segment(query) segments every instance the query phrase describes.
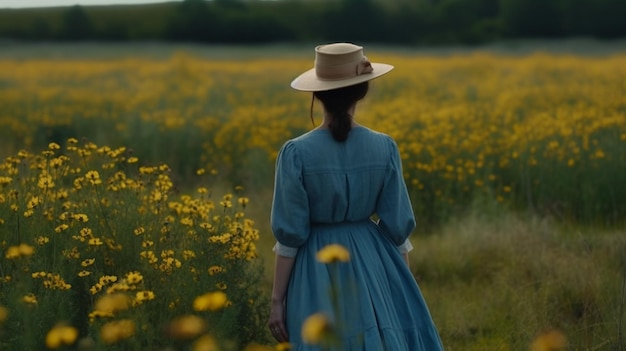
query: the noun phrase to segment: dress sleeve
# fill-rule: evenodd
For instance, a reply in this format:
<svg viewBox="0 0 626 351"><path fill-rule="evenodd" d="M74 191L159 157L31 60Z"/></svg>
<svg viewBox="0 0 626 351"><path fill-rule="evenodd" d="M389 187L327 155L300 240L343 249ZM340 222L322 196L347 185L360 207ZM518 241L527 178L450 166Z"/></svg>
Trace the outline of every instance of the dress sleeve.
<svg viewBox="0 0 626 351"><path fill-rule="evenodd" d="M310 228L308 197L303 184L302 163L295 146L292 142L287 142L280 150L276 161L274 190L270 221L273 233L277 241L273 251L282 256L291 257L296 256L298 247L303 245L308 239Z"/></svg>
<svg viewBox="0 0 626 351"><path fill-rule="evenodd" d="M391 150L390 161L383 187L379 196L377 206L377 213L380 219L378 223L383 232L397 245L400 251L405 252L410 251L412 247L408 239L416 224L411 202L403 176L402 167L399 151L396 143L392 140L390 140L392 146Z"/></svg>

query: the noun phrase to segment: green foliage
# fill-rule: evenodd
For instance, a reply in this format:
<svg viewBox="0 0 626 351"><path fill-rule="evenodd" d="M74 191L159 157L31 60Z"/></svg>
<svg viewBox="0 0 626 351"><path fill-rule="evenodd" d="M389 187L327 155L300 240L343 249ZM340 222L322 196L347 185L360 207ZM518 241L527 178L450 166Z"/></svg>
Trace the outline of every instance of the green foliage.
<svg viewBox="0 0 626 351"><path fill-rule="evenodd" d="M148 5L93 7L74 6L69 8L0 10L0 37L35 40L160 40L212 43L253 43L307 41L323 42L338 41L389 43L409 45L460 43L473 44L491 41L495 39L553 37L590 36L601 38L616 38L626 35L626 26L620 15L626 11L626 3L620 0L464 0L420 1L332 0L305 1L285 0L280 1L186 0L180 2Z"/></svg>

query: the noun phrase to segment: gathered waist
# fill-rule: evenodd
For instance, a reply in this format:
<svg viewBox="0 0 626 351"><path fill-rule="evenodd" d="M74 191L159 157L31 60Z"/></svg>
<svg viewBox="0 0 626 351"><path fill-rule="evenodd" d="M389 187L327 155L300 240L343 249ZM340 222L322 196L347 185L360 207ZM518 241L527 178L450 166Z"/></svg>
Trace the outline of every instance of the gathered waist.
<svg viewBox="0 0 626 351"><path fill-rule="evenodd" d="M355 221L347 221L339 222L325 223L315 222L310 224L311 230L322 229L320 230L329 229L336 229L348 227L354 228L355 227L376 225L374 221L369 218L361 220Z"/></svg>

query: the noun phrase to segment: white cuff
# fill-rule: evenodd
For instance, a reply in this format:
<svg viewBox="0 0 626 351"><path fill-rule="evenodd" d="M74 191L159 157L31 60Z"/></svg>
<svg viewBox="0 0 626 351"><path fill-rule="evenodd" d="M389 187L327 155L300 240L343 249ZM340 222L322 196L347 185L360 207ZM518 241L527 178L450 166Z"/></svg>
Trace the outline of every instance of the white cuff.
<svg viewBox="0 0 626 351"><path fill-rule="evenodd" d="M407 238L404 243L398 246L397 245L398 250L402 253L407 253L413 250L414 247L413 246L409 239Z"/></svg>
<svg viewBox="0 0 626 351"><path fill-rule="evenodd" d="M290 247L284 245L277 241L272 250L277 254L284 257L293 257L297 256L298 248Z"/></svg>

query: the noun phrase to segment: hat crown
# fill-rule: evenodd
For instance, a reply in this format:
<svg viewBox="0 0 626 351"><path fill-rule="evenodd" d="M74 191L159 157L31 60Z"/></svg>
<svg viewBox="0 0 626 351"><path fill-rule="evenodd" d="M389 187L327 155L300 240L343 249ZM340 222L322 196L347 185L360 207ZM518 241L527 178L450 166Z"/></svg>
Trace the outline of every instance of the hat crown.
<svg viewBox="0 0 626 351"><path fill-rule="evenodd" d="M348 43L333 43L335 44L321 45L316 47L315 68L316 74L320 79L333 80L350 78L363 73L367 73L372 72L365 67L370 65L363 53L363 47Z"/></svg>

